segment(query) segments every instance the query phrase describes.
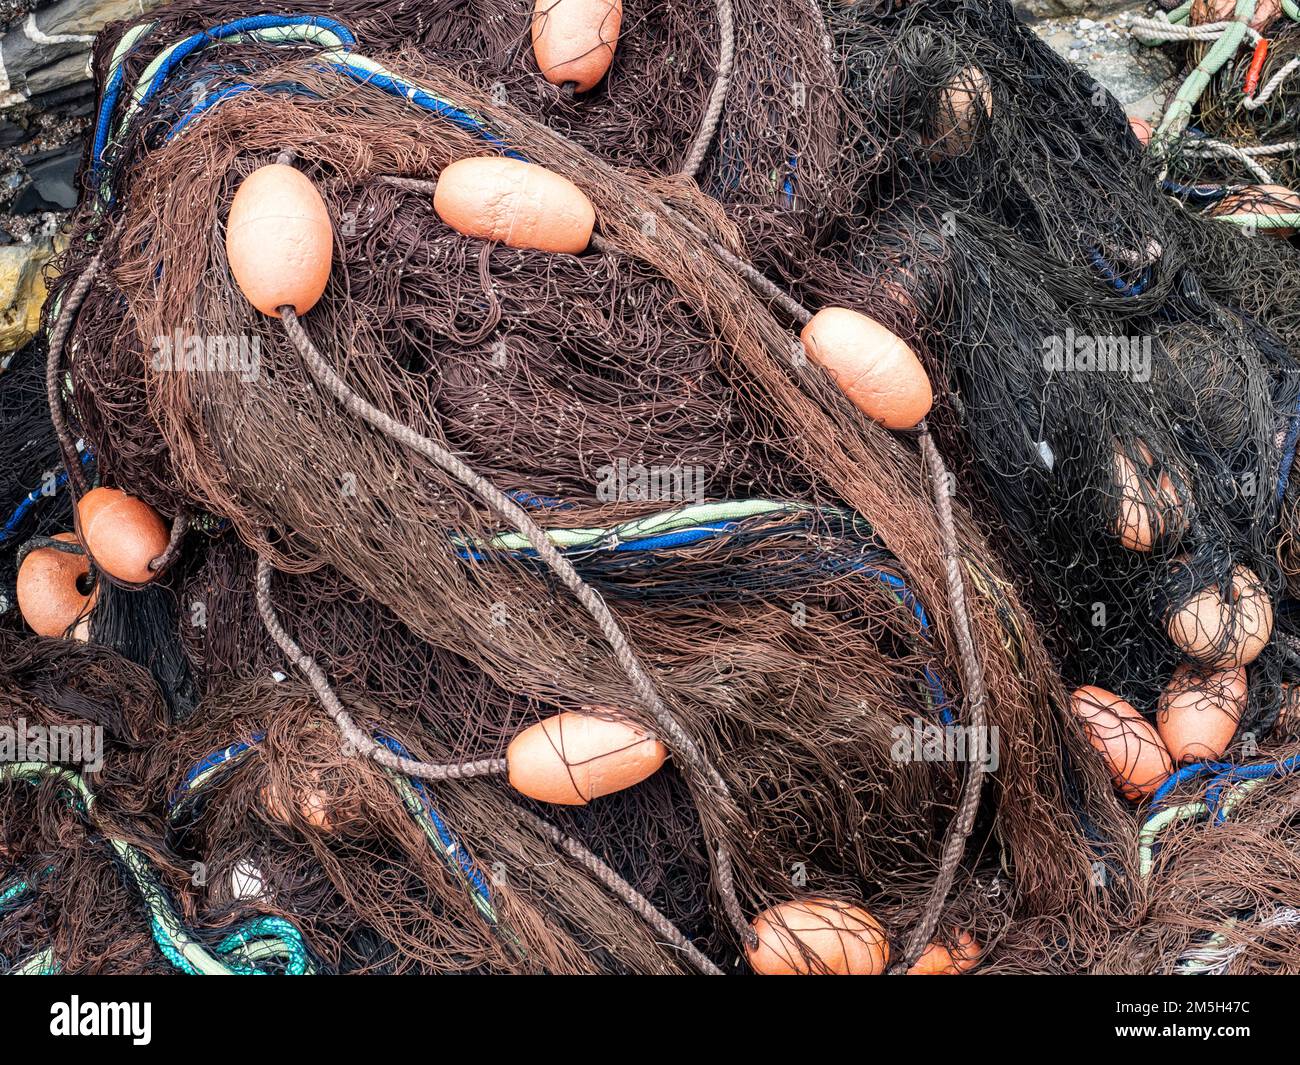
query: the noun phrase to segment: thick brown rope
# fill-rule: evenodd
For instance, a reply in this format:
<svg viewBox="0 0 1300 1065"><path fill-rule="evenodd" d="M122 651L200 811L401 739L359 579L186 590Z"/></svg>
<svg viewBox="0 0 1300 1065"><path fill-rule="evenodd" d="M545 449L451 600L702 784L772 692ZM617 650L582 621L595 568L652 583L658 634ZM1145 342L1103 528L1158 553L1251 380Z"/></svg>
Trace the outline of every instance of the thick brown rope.
<svg viewBox="0 0 1300 1065"><path fill-rule="evenodd" d="M442 446L381 411L353 391L332 369L306 335L292 306L279 308L285 330L316 382L328 391L347 411L408 448L417 452L468 488L526 538L539 557L596 622L642 706L652 713L660 735L686 770L694 777L698 786L715 789L729 804L731 797L725 781L663 703L656 686L629 643L621 627L599 593L580 577L570 561L554 546L539 525L515 501ZM733 898L727 912L738 935L747 946L756 945L756 935L744 917L738 901ZM730 849L719 841L715 853L719 887L732 884ZM723 891L724 897L735 892Z"/></svg>
<svg viewBox="0 0 1300 1065"><path fill-rule="evenodd" d="M46 389L47 401L67 472L75 490L75 497L84 495L88 487L71 433L62 401L62 383L59 379L61 373L63 349L76 316L100 268L104 252L103 247L89 262L71 289L63 296L57 317L50 333L46 371Z"/></svg>
<svg viewBox="0 0 1300 1065"><path fill-rule="evenodd" d="M339 728L347 747L389 769L402 774L435 781L455 780L504 773L507 761L502 757L455 764L435 764L401 757L376 741L357 725L338 697L325 674L313 657L302 650L280 623L273 607L270 588L272 567L264 557L259 556L256 575L256 602L265 628L290 661L299 668L306 677L326 710Z"/></svg>
<svg viewBox="0 0 1300 1065"><path fill-rule="evenodd" d="M929 474L932 494L939 517L946 578L953 616L953 625L959 649L969 722L973 736L980 736L986 724L984 675L971 631L963 576L957 549L948 470L924 420L920 427L919 443ZM924 910L908 938L901 961L891 969L891 975L904 974L914 965L926 948L938 926L945 903L972 829L982 793L984 766L971 760L956 817L944 841L939 872Z"/></svg>
<svg viewBox="0 0 1300 1065"><path fill-rule="evenodd" d="M644 897L614 870L582 844L542 818L516 805L514 810L519 819L572 857L613 894L624 902L650 926L672 945L684 953L699 972L706 975L723 975L722 970L698 950L693 943Z"/></svg>
<svg viewBox="0 0 1300 1065"><path fill-rule="evenodd" d="M155 573L161 573L171 566L179 556L185 535L190 527L190 518L187 512L181 511L173 520L170 532L168 544L162 553L150 561L148 568Z"/></svg>
<svg viewBox="0 0 1300 1065"><path fill-rule="evenodd" d="M680 170L681 174L692 179L696 177L718 128L724 107L735 59L735 42L734 13L731 0L715 0L720 34L718 67L708 103L699 128Z"/></svg>

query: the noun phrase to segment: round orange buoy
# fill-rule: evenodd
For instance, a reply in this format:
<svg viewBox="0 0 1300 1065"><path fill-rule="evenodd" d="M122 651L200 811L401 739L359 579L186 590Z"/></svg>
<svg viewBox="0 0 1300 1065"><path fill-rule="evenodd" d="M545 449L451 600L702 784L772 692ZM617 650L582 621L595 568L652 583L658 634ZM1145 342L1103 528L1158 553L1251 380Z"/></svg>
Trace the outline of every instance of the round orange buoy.
<svg viewBox="0 0 1300 1065"><path fill-rule="evenodd" d="M1116 787L1130 801L1136 800L1155 791L1174 770L1170 754L1156 731L1131 704L1117 695L1095 686L1083 686L1072 694L1072 708L1083 722L1089 741L1105 758Z"/></svg>
<svg viewBox="0 0 1300 1065"><path fill-rule="evenodd" d="M330 814L332 804L329 796L318 788L307 788L298 796L297 811L303 820L309 825L323 832L332 832L335 826ZM289 826L294 823L289 806L274 783L269 783L261 789L260 795L263 806L272 818Z"/></svg>
<svg viewBox="0 0 1300 1065"><path fill-rule="evenodd" d="M279 318L279 307L289 305L301 316L317 304L327 284L331 266L333 239L328 211L314 183L294 167L276 162L254 171L240 185L230 209L226 233L226 251L230 269L242 293L255 308L268 315Z"/></svg>
<svg viewBox="0 0 1300 1065"><path fill-rule="evenodd" d="M891 429L914 428L926 415L932 406L933 396L928 376L911 348L883 325L866 315L842 307L829 307L818 312L802 330L801 338L809 358L825 368L848 398L864 413Z"/></svg>
<svg viewBox="0 0 1300 1065"><path fill-rule="evenodd" d="M1157 474L1152 468L1154 460L1147 445L1139 440L1136 445L1141 466L1117 446L1114 453L1112 478L1120 496L1118 510L1112 527L1124 547L1131 551L1150 552L1157 540L1181 533L1187 524L1183 501L1169 472L1163 469Z"/></svg>
<svg viewBox="0 0 1300 1065"><path fill-rule="evenodd" d="M96 596L95 589L88 594L80 590L79 582L89 574L89 559L83 554L73 554L46 547L32 550L25 558L17 576L16 587L19 610L28 626L38 635L55 637L61 636L81 617L72 634L75 639L85 641L88 637L88 620L85 616L93 606ZM75 544L78 540L73 533L59 533L52 539Z"/></svg>
<svg viewBox="0 0 1300 1065"><path fill-rule="evenodd" d="M1210 214L1217 217L1247 215L1274 216L1300 213L1300 194L1284 186L1273 184L1248 186L1225 197L1210 209ZM1289 238L1298 231L1292 227L1258 227L1259 233L1278 238Z"/></svg>
<svg viewBox="0 0 1300 1065"><path fill-rule="evenodd" d="M884 972L889 956L887 937L876 919L864 909L845 902L824 898L812 898L779 904L764 911L751 923L759 943L746 951L747 961L758 975L879 975Z"/></svg>
<svg viewBox="0 0 1300 1065"><path fill-rule="evenodd" d="M535 0L531 31L534 54L543 76L554 85L573 84L576 92L587 92L603 78L612 63L620 31L623 11L622 0Z"/></svg>
<svg viewBox="0 0 1300 1065"><path fill-rule="evenodd" d="M143 501L115 488L100 487L90 491L78 501L77 508L80 533L89 553L99 567L118 580L133 583L145 583L153 579L155 572L149 569L149 563L166 549L169 538L167 527L154 509Z"/></svg>
<svg viewBox="0 0 1300 1065"><path fill-rule="evenodd" d="M1223 671L1203 672L1191 664L1178 665L1160 697L1157 712L1157 729L1175 763L1219 759L1231 742L1246 707L1247 697L1247 677L1245 666Z"/></svg>
<svg viewBox="0 0 1300 1065"><path fill-rule="evenodd" d="M517 735L510 744L506 754L509 783L521 793L539 801L565 805L584 805L593 799L634 786L655 773L663 765L668 752L661 742L628 722L566 711L537 723Z"/></svg>
<svg viewBox="0 0 1300 1065"><path fill-rule="evenodd" d="M1236 0L1194 0L1189 15L1190 25L1196 25L1233 20L1236 8ZM1259 0L1249 25L1253 30L1261 31L1281 13L1281 0Z"/></svg>
<svg viewBox="0 0 1300 1065"><path fill-rule="evenodd" d="M1152 125L1147 120L1137 116L1130 116L1128 120L1131 131L1140 144L1145 147L1149 144L1154 131Z"/></svg>
<svg viewBox="0 0 1300 1065"><path fill-rule="evenodd" d="M929 143L933 159L954 158L963 155L974 146L980 123L991 117L993 112L993 95L987 75L977 66L972 65L962 69L954 79L940 91L934 126L934 138Z"/></svg>
<svg viewBox="0 0 1300 1065"><path fill-rule="evenodd" d="M930 943L917 961L908 971L907 975L957 975L968 971L977 964L980 956L980 947L970 932L963 931L955 934L956 941L953 947L949 948L938 942Z"/></svg>
<svg viewBox="0 0 1300 1065"><path fill-rule="evenodd" d="M595 210L588 197L569 180L542 167L519 160L490 156L462 159L446 167L438 179L433 207L448 226L466 235L511 246L551 252L577 254L588 247L595 222Z"/></svg>
<svg viewBox="0 0 1300 1065"><path fill-rule="evenodd" d="M1271 599L1256 574L1243 564L1234 567L1226 599L1217 586L1205 588L1169 616L1166 629L1172 641L1190 658L1203 665L1225 669L1253 662L1268 643L1273 625L1273 610Z"/></svg>

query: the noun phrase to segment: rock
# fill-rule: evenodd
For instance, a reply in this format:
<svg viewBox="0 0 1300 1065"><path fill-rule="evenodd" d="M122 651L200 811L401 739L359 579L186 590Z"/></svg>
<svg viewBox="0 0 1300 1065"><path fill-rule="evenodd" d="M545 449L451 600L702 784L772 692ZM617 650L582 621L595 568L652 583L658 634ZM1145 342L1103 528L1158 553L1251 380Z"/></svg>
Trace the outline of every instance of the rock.
<svg viewBox="0 0 1300 1065"><path fill-rule="evenodd" d="M1095 17L1134 7L1133 0L1013 0L1013 7L1028 20L1044 19L1068 15L1082 15Z"/></svg>
<svg viewBox="0 0 1300 1065"><path fill-rule="evenodd" d="M1033 30L1057 52L1086 70L1118 99L1130 116L1152 120L1158 116L1167 93L1166 84L1175 73L1173 62L1160 50L1143 48L1134 41L1128 29L1132 16L1145 13L1147 4L1127 4L1089 5L1094 8L1104 6L1112 9L1108 17L1065 17L1045 18L1033 23Z"/></svg>
<svg viewBox="0 0 1300 1065"><path fill-rule="evenodd" d="M10 22L0 37L0 111L24 103L35 96L89 80L90 76L89 60L94 34L110 21L137 17L158 4L161 0L61 0L43 9L28 12Z"/></svg>
<svg viewBox="0 0 1300 1065"><path fill-rule="evenodd" d="M0 353L7 353L20 347L34 336L39 326L40 314L47 289L41 272L54 252L52 239L47 238L33 243L0 246Z"/></svg>
<svg viewBox="0 0 1300 1065"><path fill-rule="evenodd" d="M12 214L27 214L45 211L68 210L76 206L78 195L75 182L76 171L81 153L81 142L74 142L59 149L41 153L24 161L30 182L15 200L10 209Z"/></svg>

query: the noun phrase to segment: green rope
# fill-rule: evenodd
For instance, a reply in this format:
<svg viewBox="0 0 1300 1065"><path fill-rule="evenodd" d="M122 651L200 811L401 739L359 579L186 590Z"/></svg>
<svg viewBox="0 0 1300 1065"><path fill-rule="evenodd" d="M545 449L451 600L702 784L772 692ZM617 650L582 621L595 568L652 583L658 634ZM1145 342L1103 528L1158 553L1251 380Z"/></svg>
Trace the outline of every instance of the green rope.
<svg viewBox="0 0 1300 1065"><path fill-rule="evenodd" d="M185 927L162 886L158 882L146 857L139 849L124 840L108 837L108 842L123 865L150 914L151 931L159 949L172 965L190 975L259 975L269 973L268 963L275 962L287 975L301 975L315 972L298 928L278 917L257 918L224 938L212 952L194 938ZM72 804L87 817L92 817L95 797L80 775L67 768L44 762L0 763L0 783L21 780L31 782L52 778L65 786ZM48 950L25 963L13 974L57 971L57 963Z"/></svg>

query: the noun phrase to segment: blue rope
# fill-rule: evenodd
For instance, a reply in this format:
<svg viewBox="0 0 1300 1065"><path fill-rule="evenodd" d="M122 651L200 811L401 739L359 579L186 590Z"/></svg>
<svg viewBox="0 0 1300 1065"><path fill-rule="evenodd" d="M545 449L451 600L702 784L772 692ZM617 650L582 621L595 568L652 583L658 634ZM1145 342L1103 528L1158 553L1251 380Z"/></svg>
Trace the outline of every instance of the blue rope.
<svg viewBox="0 0 1300 1065"><path fill-rule="evenodd" d="M0 531L0 543L14 535L29 511L43 499L52 498L65 486L68 480L68 471L62 468L56 478L53 493L47 493L42 489L34 489L19 503ZM87 448L81 453L80 461L83 466L93 458L92 452Z"/></svg>
<svg viewBox="0 0 1300 1065"><path fill-rule="evenodd" d="M501 149L504 156L523 161L527 161L525 156L506 147L506 141L486 128L478 118L431 93L389 75L355 68L345 62L332 67L361 84L375 87L391 95L407 100L428 111L479 137L486 142Z"/></svg>
<svg viewBox="0 0 1300 1065"><path fill-rule="evenodd" d="M1097 249L1089 249L1089 258L1093 265L1111 284L1118 291L1125 296L1134 297L1142 295L1150 284L1151 272L1149 268L1144 268L1139 280L1130 285L1105 258Z"/></svg>
<svg viewBox="0 0 1300 1065"><path fill-rule="evenodd" d="M355 46L356 39L347 27L333 19L314 15L258 15L229 22L194 35L182 41L157 71L144 91L139 102L142 107L150 100L179 64L195 51L229 37L256 30L294 26L311 26L328 30L341 39L346 47ZM124 61L110 78L98 113L92 158L92 173L99 172L111 132L111 123L121 89L126 65Z"/></svg>
<svg viewBox="0 0 1300 1065"><path fill-rule="evenodd" d="M485 902L491 903L491 894L488 883L458 839L446 826L441 816L435 808L424 782L414 777L405 777L407 781L419 796L426 812L434 826L444 851L455 856L459 866L476 891ZM398 756L409 760L411 756L400 742L377 731L373 734L376 740Z"/></svg>
<svg viewBox="0 0 1300 1065"><path fill-rule="evenodd" d="M1280 504L1284 496L1297 449L1297 441L1300 436L1300 400L1298 400L1296 409L1291 416L1284 447L1283 455L1279 470L1279 478L1275 501Z"/></svg>

